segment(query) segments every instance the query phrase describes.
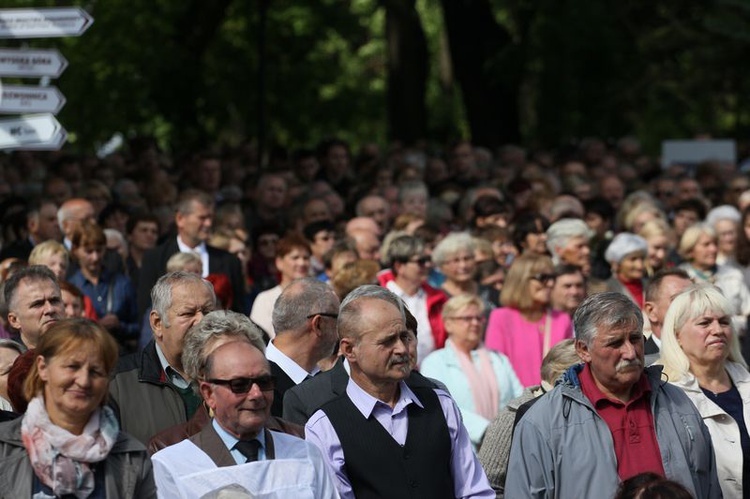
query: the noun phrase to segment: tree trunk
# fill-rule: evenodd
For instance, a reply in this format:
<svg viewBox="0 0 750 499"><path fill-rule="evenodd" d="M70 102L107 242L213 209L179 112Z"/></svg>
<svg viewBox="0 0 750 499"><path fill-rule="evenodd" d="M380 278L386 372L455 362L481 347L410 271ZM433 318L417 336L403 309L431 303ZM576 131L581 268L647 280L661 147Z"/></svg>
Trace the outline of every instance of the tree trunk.
<svg viewBox="0 0 750 499"><path fill-rule="evenodd" d="M518 100L522 70L517 50L506 30L497 23L488 0L441 0L445 25L447 30L454 72L462 91L464 104L472 135L471 139L475 145L494 147L507 143L516 143L520 140Z"/></svg>
<svg viewBox="0 0 750 499"><path fill-rule="evenodd" d="M418 13L415 7L415 0L383 0L386 10L386 35L388 55L388 86L387 90L388 132L389 138L409 144L426 137L427 116L425 100L426 84L428 73L428 53L426 40Z"/></svg>

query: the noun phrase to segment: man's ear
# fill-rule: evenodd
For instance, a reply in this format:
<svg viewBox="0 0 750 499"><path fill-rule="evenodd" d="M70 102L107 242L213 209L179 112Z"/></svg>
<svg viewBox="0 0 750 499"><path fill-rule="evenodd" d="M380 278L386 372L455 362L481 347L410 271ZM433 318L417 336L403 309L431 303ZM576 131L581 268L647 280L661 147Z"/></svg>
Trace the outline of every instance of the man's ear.
<svg viewBox="0 0 750 499"><path fill-rule="evenodd" d="M208 406L213 410L215 409L215 403L213 399L213 387L211 384L204 381L199 381L199 385L200 393L203 399Z"/></svg>
<svg viewBox="0 0 750 499"><path fill-rule="evenodd" d="M163 339L163 322L159 314L155 310L151 310L149 317L149 321L154 337L160 341Z"/></svg>
<svg viewBox="0 0 750 499"><path fill-rule="evenodd" d="M349 362L356 361L356 355L354 351L354 347L356 342L353 338L345 337L341 339L339 345L339 350L340 354L344 355Z"/></svg>
<svg viewBox="0 0 750 499"><path fill-rule="evenodd" d="M646 301L643 308L646 315L651 323L657 323L656 305L652 302Z"/></svg>
<svg viewBox="0 0 750 499"><path fill-rule="evenodd" d="M16 314L13 312L8 312L8 321L10 325L11 326L15 329L19 330L21 329L21 325Z"/></svg>
<svg viewBox="0 0 750 499"><path fill-rule="evenodd" d="M591 357L590 352L588 346L584 342L580 340L576 340L575 344L576 352L583 363L587 363L591 361Z"/></svg>

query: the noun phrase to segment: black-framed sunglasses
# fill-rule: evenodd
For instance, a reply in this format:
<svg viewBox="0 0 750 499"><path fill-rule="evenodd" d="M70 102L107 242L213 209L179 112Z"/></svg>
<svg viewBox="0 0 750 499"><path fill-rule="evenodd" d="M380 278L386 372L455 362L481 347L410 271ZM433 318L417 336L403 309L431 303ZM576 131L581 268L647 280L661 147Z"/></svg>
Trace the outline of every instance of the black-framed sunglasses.
<svg viewBox="0 0 750 499"><path fill-rule="evenodd" d="M253 385L257 385L261 391L270 391L275 389L276 377L272 375L266 375L253 378L247 378L243 377L226 380L224 379L206 379L208 383L216 384L224 386L228 386L232 393L237 394L246 394L251 390Z"/></svg>
<svg viewBox="0 0 750 499"><path fill-rule="evenodd" d="M306 315L306 319L310 319L318 315L323 317L327 317L331 318L336 319L338 318L338 314L336 313L318 312L320 313L314 313L307 316Z"/></svg>
<svg viewBox="0 0 750 499"><path fill-rule="evenodd" d="M547 273L537 273L539 274L531 275L530 279L538 281L544 284L547 284L551 282L554 282L556 278L555 274Z"/></svg>
<svg viewBox="0 0 750 499"><path fill-rule="evenodd" d="M419 265L420 266L425 266L429 265L432 261L431 257L427 256L420 256L422 257L418 257L410 259L405 260L401 263L415 263Z"/></svg>

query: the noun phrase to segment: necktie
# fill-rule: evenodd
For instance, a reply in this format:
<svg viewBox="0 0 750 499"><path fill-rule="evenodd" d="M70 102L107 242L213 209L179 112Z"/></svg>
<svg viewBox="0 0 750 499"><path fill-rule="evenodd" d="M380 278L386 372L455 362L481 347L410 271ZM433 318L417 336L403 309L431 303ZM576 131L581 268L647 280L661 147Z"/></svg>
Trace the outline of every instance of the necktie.
<svg viewBox="0 0 750 499"><path fill-rule="evenodd" d="M240 441L235 444L235 449L236 449L247 458L245 462L253 462L258 460L258 452L261 445L257 439L250 440Z"/></svg>

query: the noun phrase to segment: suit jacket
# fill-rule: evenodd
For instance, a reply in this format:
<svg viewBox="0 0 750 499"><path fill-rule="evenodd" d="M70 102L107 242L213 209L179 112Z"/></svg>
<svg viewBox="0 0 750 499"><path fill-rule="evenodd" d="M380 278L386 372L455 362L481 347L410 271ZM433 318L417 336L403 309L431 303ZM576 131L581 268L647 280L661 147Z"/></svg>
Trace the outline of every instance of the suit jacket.
<svg viewBox="0 0 750 499"><path fill-rule="evenodd" d="M156 282L166 271L166 265L169 258L179 251L176 235L168 239L162 244L150 250L144 255L138 283L137 297L139 317L143 317L151 305L151 289ZM247 314L245 307L245 292L241 264L238 258L227 251L207 245L207 250L209 258L209 273L226 274L230 280L234 297L232 309L237 312Z"/></svg>
<svg viewBox="0 0 750 499"><path fill-rule="evenodd" d="M646 366L652 365L660 356L660 350L653 339L653 334L645 341L644 348L644 361Z"/></svg>
<svg viewBox="0 0 750 499"><path fill-rule="evenodd" d="M218 467L233 466L237 465L229 450L216 432L211 423L204 425L203 429L198 433L190 437L189 440L209 456ZM275 450L272 436L268 429L264 429L265 435L265 446L266 458L270 460L275 458Z"/></svg>
<svg viewBox="0 0 750 499"><path fill-rule="evenodd" d="M343 355L331 369L316 376L288 390L284 396L283 405L283 419L293 423L304 425L311 416L327 402L346 392L349 377L343 365ZM410 375L405 381L409 387L422 388L438 388L447 390L444 385L440 386L416 371L412 371Z"/></svg>
<svg viewBox="0 0 750 499"><path fill-rule="evenodd" d="M297 386L287 373L277 364L270 360L269 363L272 375L276 377L276 383L274 391L274 399L271 410L271 415L278 417L282 417L283 409L283 402L286 392L293 387Z"/></svg>

